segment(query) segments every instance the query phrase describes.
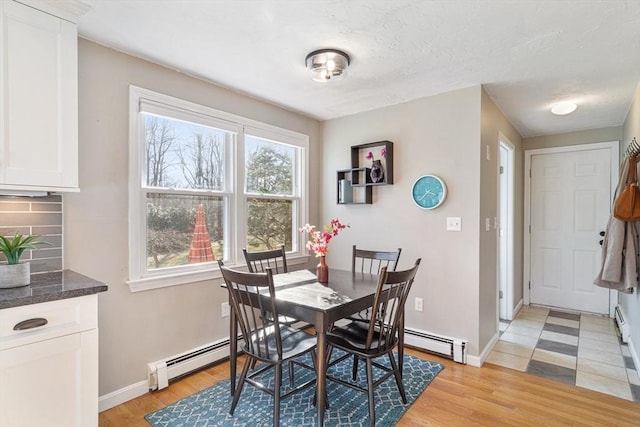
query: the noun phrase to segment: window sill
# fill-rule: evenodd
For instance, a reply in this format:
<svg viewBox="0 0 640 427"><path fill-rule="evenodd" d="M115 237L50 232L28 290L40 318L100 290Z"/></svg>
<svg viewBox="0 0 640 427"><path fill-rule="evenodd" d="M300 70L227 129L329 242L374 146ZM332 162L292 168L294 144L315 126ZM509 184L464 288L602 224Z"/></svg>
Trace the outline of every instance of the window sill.
<svg viewBox="0 0 640 427"><path fill-rule="evenodd" d="M184 285L197 282L209 280L218 280L223 278L217 266L210 269L194 272L186 272L174 274L150 277L126 281L132 293L145 291L174 286ZM311 255L301 255L295 256L287 257L287 265L292 271L291 267L305 264L311 259ZM246 264L240 265L230 265L231 268L237 269L243 271L247 270Z"/></svg>

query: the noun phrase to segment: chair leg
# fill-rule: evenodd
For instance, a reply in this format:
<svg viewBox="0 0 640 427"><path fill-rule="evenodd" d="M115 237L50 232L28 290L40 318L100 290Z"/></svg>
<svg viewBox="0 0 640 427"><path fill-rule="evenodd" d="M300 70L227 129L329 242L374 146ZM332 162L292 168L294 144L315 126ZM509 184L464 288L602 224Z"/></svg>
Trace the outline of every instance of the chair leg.
<svg viewBox="0 0 640 427"><path fill-rule="evenodd" d="M375 427L375 411L374 390L374 386L372 364L372 358L366 358L367 384L368 397L369 409L370 423L371 427Z"/></svg>
<svg viewBox="0 0 640 427"><path fill-rule="evenodd" d="M294 388L294 364L291 360L288 364L289 381L291 389L292 388Z"/></svg>
<svg viewBox="0 0 640 427"><path fill-rule="evenodd" d="M403 402L405 405L407 402L407 400L405 391L402 380L402 375L396 362L392 351L387 353L394 373L395 380Z"/></svg>
<svg viewBox="0 0 640 427"><path fill-rule="evenodd" d="M245 382L246 377L248 373L250 366L255 361L253 358L249 358L249 359L245 361L241 375L238 384L237 384L233 398L232 404L230 409L229 414L233 416L234 411L236 407Z"/></svg>
<svg viewBox="0 0 640 427"><path fill-rule="evenodd" d="M280 402L280 397L281 389L280 391L282 376L282 365L279 363L275 365L274 397L273 427L279 427Z"/></svg>
<svg viewBox="0 0 640 427"><path fill-rule="evenodd" d="M353 358L352 371L352 380L356 382L358 366L359 360L358 356L354 354Z"/></svg>

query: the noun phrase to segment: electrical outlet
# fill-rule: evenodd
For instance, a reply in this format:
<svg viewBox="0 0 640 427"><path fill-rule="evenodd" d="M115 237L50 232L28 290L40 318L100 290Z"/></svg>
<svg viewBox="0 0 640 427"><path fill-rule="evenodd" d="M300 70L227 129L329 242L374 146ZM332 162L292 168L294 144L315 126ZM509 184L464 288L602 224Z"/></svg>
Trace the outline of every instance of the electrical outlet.
<svg viewBox="0 0 640 427"><path fill-rule="evenodd" d="M415 300L415 310L421 312L423 311L423 298L420 298L416 297Z"/></svg>
<svg viewBox="0 0 640 427"><path fill-rule="evenodd" d="M221 304L221 317L229 317L230 315L230 307L228 302L224 302L222 303Z"/></svg>

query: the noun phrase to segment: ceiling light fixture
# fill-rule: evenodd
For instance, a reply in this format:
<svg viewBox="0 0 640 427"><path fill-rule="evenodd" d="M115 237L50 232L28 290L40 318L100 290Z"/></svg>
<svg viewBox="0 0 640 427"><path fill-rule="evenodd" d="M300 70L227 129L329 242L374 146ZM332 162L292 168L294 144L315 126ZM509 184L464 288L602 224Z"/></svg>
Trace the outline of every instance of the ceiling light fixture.
<svg viewBox="0 0 640 427"><path fill-rule="evenodd" d="M314 81L321 82L325 82L342 79L346 76L347 69L350 63L350 58L345 52L334 49L322 49L311 52L307 55L305 60L306 68L311 74Z"/></svg>
<svg viewBox="0 0 640 427"><path fill-rule="evenodd" d="M551 108L551 112L556 115L566 115L571 113L576 110L577 106L578 105L574 103L569 101L563 101L565 102L560 102L553 104Z"/></svg>

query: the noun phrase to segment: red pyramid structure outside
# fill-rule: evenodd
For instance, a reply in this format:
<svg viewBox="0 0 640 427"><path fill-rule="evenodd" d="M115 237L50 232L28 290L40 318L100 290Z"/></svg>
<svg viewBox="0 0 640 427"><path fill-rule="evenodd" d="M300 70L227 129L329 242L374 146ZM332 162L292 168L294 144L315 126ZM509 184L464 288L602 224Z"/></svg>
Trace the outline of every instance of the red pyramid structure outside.
<svg viewBox="0 0 640 427"><path fill-rule="evenodd" d="M198 205L195 216L195 223L194 230L189 252L188 263L198 263L214 261L216 256L213 253L211 243L206 224L204 209L203 205Z"/></svg>

